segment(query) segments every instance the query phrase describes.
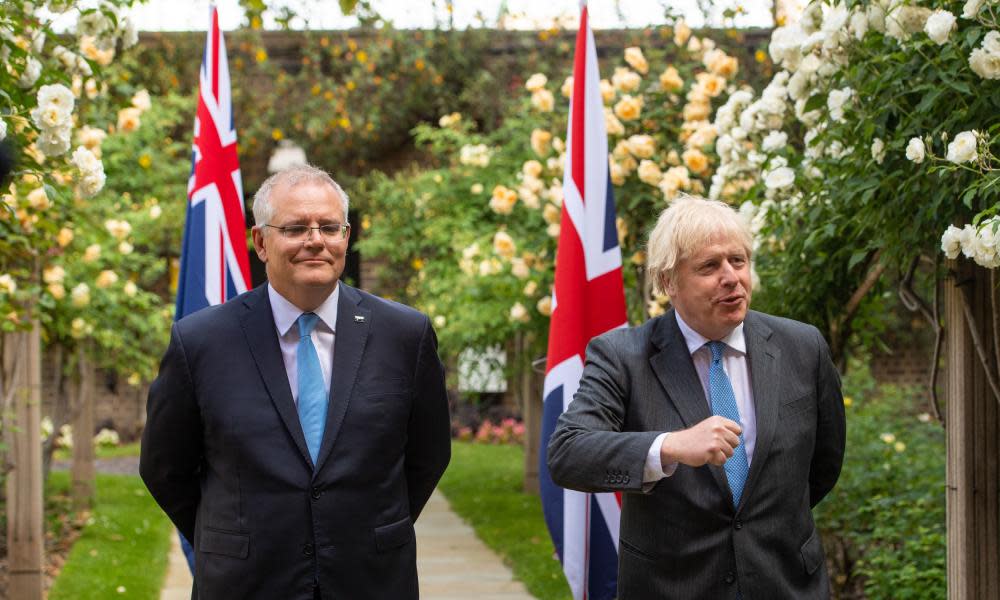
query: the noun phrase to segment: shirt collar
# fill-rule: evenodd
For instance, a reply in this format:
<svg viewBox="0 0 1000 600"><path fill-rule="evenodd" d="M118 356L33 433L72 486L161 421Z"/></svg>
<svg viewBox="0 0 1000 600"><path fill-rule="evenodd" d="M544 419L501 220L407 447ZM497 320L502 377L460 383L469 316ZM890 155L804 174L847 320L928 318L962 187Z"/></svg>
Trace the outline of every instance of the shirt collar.
<svg viewBox="0 0 1000 600"><path fill-rule="evenodd" d="M681 331L690 354L693 354L707 344L710 340L693 329L684 321L679 312L675 308L674 312L678 325ZM744 333L744 323L742 322L736 327L729 334L720 340L724 343L731 349L741 354L746 354L746 345Z"/></svg>
<svg viewBox="0 0 1000 600"><path fill-rule="evenodd" d="M290 301L277 292L273 287L268 284L267 288L274 320L279 336L284 337L304 312ZM330 330L335 332L335 326L337 317L340 286L339 281L334 290L321 305L313 311Z"/></svg>

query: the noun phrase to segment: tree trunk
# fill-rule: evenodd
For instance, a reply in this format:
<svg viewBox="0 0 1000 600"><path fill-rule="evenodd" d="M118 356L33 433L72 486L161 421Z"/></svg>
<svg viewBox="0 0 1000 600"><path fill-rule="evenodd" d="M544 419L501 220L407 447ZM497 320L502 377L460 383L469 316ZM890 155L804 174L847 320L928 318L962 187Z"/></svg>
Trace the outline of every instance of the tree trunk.
<svg viewBox="0 0 1000 600"><path fill-rule="evenodd" d="M1000 587L1000 558L997 553L1000 542L1000 495L998 491L1000 452L1000 419L998 415L998 400L992 388L997 383L995 337L992 330L989 272L965 259L948 263L949 276L945 284L945 312L947 356L947 560L948 597L952 600L972 600L994 597Z"/></svg>
<svg viewBox="0 0 1000 600"><path fill-rule="evenodd" d="M95 489L95 470L94 463L95 457L93 437L94 433L93 379L94 373L91 362L87 358L85 351L81 344L78 354L77 368L78 372L78 382L72 430L73 434L72 464L71 471L73 504L78 508L87 508L92 505Z"/></svg>
<svg viewBox="0 0 1000 600"><path fill-rule="evenodd" d="M541 447L541 427L543 408L542 390L538 383L540 376L534 369L532 364L524 369L520 378L520 392L522 399L522 415L525 428L524 437L524 467L523 490L528 493L536 495L540 493L539 480L539 465L540 453L545 451ZM526 351L526 343L523 351Z"/></svg>
<svg viewBox="0 0 1000 600"><path fill-rule="evenodd" d="M8 334L8 340L15 343L5 343L3 361L5 369L14 362L16 353L21 356L16 375L6 381L14 386L13 409L14 420L5 427L10 446L11 470L8 474L6 483L8 522L8 596L20 600L41 600L43 596L43 554L44 550L41 442L41 414L40 323L34 319L32 329L26 333Z"/></svg>

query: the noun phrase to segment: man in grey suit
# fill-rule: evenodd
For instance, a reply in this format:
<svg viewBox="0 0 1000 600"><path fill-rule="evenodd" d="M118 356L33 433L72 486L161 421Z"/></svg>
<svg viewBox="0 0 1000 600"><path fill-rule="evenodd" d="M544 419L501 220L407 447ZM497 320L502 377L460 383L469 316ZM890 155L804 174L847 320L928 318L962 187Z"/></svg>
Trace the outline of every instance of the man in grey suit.
<svg viewBox="0 0 1000 600"><path fill-rule="evenodd" d="M822 545L810 512L836 484L843 462L846 426L839 378L820 332L812 326L750 310L752 236L741 216L721 202L679 197L660 217L648 243L649 269L657 289L671 296L672 310L637 327L612 331L591 341L579 390L558 423L548 448L548 465L555 484L586 492L626 492L622 497L619 558L619 599L632 600L668 598L765 600L828 598L829 586Z"/></svg>

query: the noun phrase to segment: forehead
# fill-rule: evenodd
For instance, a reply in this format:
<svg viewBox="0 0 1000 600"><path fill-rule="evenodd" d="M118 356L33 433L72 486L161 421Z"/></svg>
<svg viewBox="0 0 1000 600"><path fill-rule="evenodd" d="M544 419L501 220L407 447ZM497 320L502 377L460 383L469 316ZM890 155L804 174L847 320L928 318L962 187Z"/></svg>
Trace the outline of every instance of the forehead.
<svg viewBox="0 0 1000 600"><path fill-rule="evenodd" d="M712 236L686 253L685 259L697 262L710 259L718 256L739 255L746 256L747 252L742 241L734 236L723 234L717 234Z"/></svg>
<svg viewBox="0 0 1000 600"><path fill-rule="evenodd" d="M306 181L291 185L286 184L278 186L272 191L271 204L275 215L280 215L284 217L304 217L338 219L343 219L343 208L341 200L336 191L328 184L317 181Z"/></svg>

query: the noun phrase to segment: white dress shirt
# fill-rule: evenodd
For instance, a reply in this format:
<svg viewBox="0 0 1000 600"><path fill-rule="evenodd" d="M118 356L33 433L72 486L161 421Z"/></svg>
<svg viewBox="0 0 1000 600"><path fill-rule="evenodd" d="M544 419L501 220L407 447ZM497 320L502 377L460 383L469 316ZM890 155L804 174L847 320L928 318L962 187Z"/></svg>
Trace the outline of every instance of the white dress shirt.
<svg viewBox="0 0 1000 600"><path fill-rule="evenodd" d="M756 439L756 418L746 351L746 342L742 323L721 340L725 345L722 361L723 368L731 382L739 411L748 465L752 463ZM711 351L706 345L710 340L694 330L681 318L680 314L675 311L677 322L684 338L707 399L711 410L708 374L711 361ZM673 474L677 467L677 463L662 465L660 451L663 441L670 432L658 435L647 453L643 480L644 484L650 484Z"/></svg>
<svg viewBox="0 0 1000 600"><path fill-rule="evenodd" d="M300 337L296 321L304 312L268 285L268 292L282 356L293 399L297 405L298 398L297 371L297 348ZM339 282L334 290L320 306L313 311L319 318L311 335L319 360L323 376L325 389L329 396L331 382L336 320L339 295Z"/></svg>

